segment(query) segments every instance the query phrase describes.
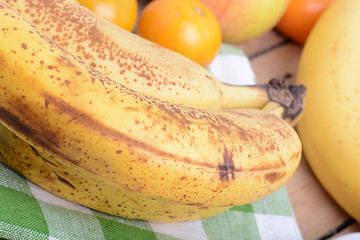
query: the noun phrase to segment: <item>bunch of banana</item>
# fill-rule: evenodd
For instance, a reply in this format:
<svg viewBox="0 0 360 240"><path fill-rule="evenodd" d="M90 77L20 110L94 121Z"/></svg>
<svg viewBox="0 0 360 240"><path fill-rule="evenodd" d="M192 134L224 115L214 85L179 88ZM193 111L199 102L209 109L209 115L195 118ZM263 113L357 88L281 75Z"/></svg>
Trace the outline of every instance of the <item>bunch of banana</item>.
<svg viewBox="0 0 360 240"><path fill-rule="evenodd" d="M275 80L264 88L266 99L264 109L205 110L181 105L159 99L132 89L111 78L87 64L41 31L5 2L0 1L0 124L0 160L40 186L64 198L100 211L129 218L166 222L186 221L210 217L224 211L233 206L250 203L271 194L285 184L298 166L301 156L301 142L292 126L301 114L303 90L301 86L291 86ZM136 56L140 59L150 53L144 52ZM275 103L271 96L282 100ZM148 68L143 74L152 74ZM163 59L168 54L173 55L163 51ZM184 59L185 70L187 64Z"/></svg>
<svg viewBox="0 0 360 240"><path fill-rule="evenodd" d="M360 98L360 34L359 30L360 14L360 0L338 0L333 3L324 13L314 27L304 47L298 72L298 82L303 84L307 87L306 105L302 118L298 124L298 132L303 143L304 153L313 172L330 195L351 215L360 222L360 184L359 180L360 166L360 110L359 106Z"/></svg>
<svg viewBox="0 0 360 240"><path fill-rule="evenodd" d="M29 20L67 50L71 52L96 70L101 72L111 79L132 89L164 100L187 106L205 109L250 108L261 108L269 101L265 86L234 87L224 84L217 80L211 73L201 66L180 55L118 27L105 20L79 4L76 0L7 0L5 1L15 8Z"/></svg>

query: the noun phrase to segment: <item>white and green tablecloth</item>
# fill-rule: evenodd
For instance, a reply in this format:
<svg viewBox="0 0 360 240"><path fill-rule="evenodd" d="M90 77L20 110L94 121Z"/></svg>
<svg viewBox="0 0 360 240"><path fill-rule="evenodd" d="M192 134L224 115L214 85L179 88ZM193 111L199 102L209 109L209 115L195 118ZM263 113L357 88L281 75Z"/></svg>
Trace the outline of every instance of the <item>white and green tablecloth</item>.
<svg viewBox="0 0 360 240"><path fill-rule="evenodd" d="M70 239L77 240L119 240L123 239L136 240L149 240L156 239L167 240L178 239L201 240L239 240L243 239L250 240L254 239L275 240L293 240L302 239L301 235L290 205L287 193L284 187L267 197L251 204L235 207L217 216L204 220L180 223L159 223L131 220L104 214L62 199L38 187L4 165L0 162L0 239L39 240L43 239L56 240L66 240ZM255 82L255 77L248 60L241 50L228 45L223 44L220 52L208 69L219 79L230 84L251 84Z"/></svg>

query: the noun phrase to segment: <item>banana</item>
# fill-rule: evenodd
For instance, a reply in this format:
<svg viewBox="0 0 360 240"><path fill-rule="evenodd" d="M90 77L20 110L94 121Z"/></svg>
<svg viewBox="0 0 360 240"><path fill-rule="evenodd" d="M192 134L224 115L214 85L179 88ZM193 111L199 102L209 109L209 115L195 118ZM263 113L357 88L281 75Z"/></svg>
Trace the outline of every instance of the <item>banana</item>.
<svg viewBox="0 0 360 240"><path fill-rule="evenodd" d="M36 148L21 139L2 125L0 123L0 161L4 163L36 184L40 186L48 191L68 200L88 207L94 209L127 218L132 218L146 220L154 220L158 222L170 222L189 221L207 218L214 216L229 209L231 207L209 207L197 205L188 205L156 200L119 188L109 185L97 180L96 176L90 176L82 171L78 171L53 158L46 155Z"/></svg>
<svg viewBox="0 0 360 240"><path fill-rule="evenodd" d="M305 108L301 119L297 125L297 129L303 144L304 154L313 172L327 192L331 195L340 206L358 221L360 221L360 185L359 181L360 163L360 111L359 107L360 97L360 87L359 83L360 69L360 34L358 25L360 21L360 0L338 0L331 5L320 18L313 29L305 45L300 59L297 82L305 85L307 89Z"/></svg>
<svg viewBox="0 0 360 240"><path fill-rule="evenodd" d="M122 29L99 17L86 8L78 4L77 0L7 0L6 2L14 7L49 36L69 51L73 53L95 69L103 73L110 78L132 89L161 99L179 104L197 108L208 109L251 108L261 108L269 102L266 85L248 86L232 86L221 83L211 73L201 66L178 54Z"/></svg>
<svg viewBox="0 0 360 240"><path fill-rule="evenodd" d="M163 222L185 221L210 217L236 205L247 204L269 195L284 185L297 168L301 157L302 145L294 128L286 121L271 112L257 109L207 110L183 106L140 93L116 82L88 65L55 42L6 3L0 1L0 94L1 160L37 184L62 197L99 211L124 217ZM285 109L289 99L294 102L296 97L290 98L281 90L279 98L285 98L286 104L278 104ZM300 110L288 119L296 119ZM275 86L281 89L281 83Z"/></svg>

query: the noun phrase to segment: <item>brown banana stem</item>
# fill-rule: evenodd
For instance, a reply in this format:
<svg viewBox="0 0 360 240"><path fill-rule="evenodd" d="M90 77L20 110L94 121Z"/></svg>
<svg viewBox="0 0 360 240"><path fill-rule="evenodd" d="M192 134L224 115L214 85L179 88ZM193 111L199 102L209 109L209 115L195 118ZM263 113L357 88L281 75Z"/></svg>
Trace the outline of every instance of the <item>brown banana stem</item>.
<svg viewBox="0 0 360 240"><path fill-rule="evenodd" d="M273 113L288 122L291 126L295 126L297 122L300 118L302 114L304 105L304 101L305 93L306 89L304 85L291 85L287 79L274 79L276 78L270 80L268 85L267 92L270 100L271 101L264 106L263 110L269 111Z"/></svg>

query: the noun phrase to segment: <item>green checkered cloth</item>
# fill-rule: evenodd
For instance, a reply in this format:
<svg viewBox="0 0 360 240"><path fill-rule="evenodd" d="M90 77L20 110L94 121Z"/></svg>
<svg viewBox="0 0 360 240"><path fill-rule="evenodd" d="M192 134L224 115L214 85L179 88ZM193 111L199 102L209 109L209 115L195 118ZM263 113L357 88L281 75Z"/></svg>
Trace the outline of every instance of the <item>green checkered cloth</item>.
<svg viewBox="0 0 360 240"><path fill-rule="evenodd" d="M255 239L294 240L302 238L291 208L285 187L265 198L251 204L234 207L227 211L209 219L179 223L158 223L127 219L101 213L60 198L40 188L0 162L0 238L10 239L39 240L45 239L54 240L119 240L123 239L136 240L150 240L154 239L167 240L179 239L200 240L239 240L244 239L248 240ZM219 54L208 68L222 81L238 85L240 78L244 84L254 83L255 79L248 60L241 50L223 43Z"/></svg>

